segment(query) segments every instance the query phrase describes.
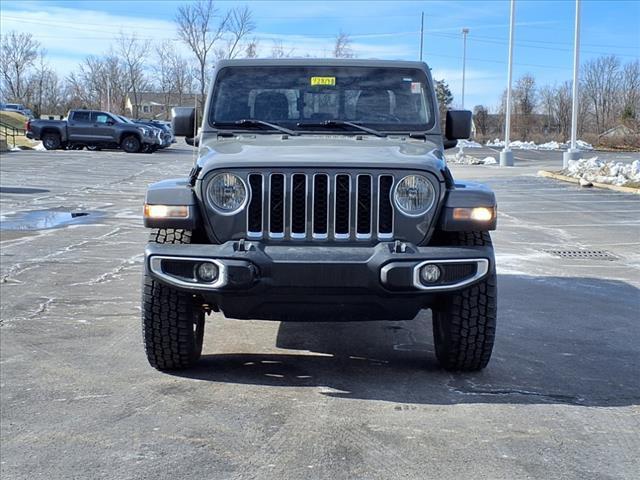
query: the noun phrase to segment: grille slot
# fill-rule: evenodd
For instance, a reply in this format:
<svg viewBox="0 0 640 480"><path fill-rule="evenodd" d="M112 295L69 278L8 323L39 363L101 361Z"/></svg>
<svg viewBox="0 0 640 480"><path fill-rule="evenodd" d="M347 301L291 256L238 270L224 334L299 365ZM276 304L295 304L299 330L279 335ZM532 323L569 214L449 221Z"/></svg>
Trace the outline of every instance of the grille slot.
<svg viewBox="0 0 640 480"><path fill-rule="evenodd" d="M262 236L263 224L263 177L259 174L249 174L249 183L251 191L251 202L249 203L247 216L248 234L249 237L258 238Z"/></svg>
<svg viewBox="0 0 640 480"><path fill-rule="evenodd" d="M329 191L329 177L325 174L314 174L313 199L313 213L312 217L313 229L313 236L316 238L327 238L328 234Z"/></svg>
<svg viewBox="0 0 640 480"><path fill-rule="evenodd" d="M393 182L393 177L390 175L383 175L379 177L379 195L378 218L378 233L380 238L391 238L393 229L393 209L391 201L391 189Z"/></svg>
<svg viewBox="0 0 640 480"><path fill-rule="evenodd" d="M292 176L291 189L291 233L293 238L304 238L306 230L306 200L307 196L306 185L306 175L302 174L295 174Z"/></svg>
<svg viewBox="0 0 640 480"><path fill-rule="evenodd" d="M247 209L247 238L261 238L265 235L273 239L297 239L318 240L331 239L342 240L393 239L393 208L391 200L391 193L394 180L392 175L353 174L339 173L277 173L269 174L249 173L246 179L252 194Z"/></svg>
<svg viewBox="0 0 640 480"><path fill-rule="evenodd" d="M372 217L371 213L372 195L372 187L371 189L372 177L369 175L358 175L357 180L357 189L356 230L358 238L367 238L371 236L371 231Z"/></svg>
<svg viewBox="0 0 640 480"><path fill-rule="evenodd" d="M284 238L284 203L285 193L284 189L285 183L283 174L272 174L270 178L270 192L269 215L269 233L271 237L278 238Z"/></svg>
<svg viewBox="0 0 640 480"><path fill-rule="evenodd" d="M335 232L336 238L349 238L350 207L350 190L351 185L350 176L345 174L336 175L335 200Z"/></svg>

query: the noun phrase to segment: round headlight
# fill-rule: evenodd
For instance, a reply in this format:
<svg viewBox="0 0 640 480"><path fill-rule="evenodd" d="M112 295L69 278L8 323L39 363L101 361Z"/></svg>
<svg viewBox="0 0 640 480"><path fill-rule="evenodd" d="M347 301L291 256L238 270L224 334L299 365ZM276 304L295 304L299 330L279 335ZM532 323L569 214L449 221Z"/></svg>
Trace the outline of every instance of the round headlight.
<svg viewBox="0 0 640 480"><path fill-rule="evenodd" d="M247 189L243 180L237 175L230 173L220 173L215 176L209 184L208 189L208 198L211 205L224 214L231 214L236 212L245 205L247 198Z"/></svg>
<svg viewBox="0 0 640 480"><path fill-rule="evenodd" d="M435 192L431 183L424 176L418 175L408 175L401 180L397 185L395 191L395 203L402 213L411 216L417 216L426 213L433 205L435 198Z"/></svg>

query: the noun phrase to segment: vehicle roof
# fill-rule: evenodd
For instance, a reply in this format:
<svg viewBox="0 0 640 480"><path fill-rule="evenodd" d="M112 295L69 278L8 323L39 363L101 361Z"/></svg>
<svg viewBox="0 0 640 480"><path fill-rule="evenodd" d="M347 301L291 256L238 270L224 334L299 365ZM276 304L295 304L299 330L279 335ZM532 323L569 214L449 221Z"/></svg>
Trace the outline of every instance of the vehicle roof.
<svg viewBox="0 0 640 480"><path fill-rule="evenodd" d="M235 66L325 66L348 67L348 66L369 67L396 68L413 68L425 70L429 70L428 65L424 62L417 61L397 60L361 59L321 58L286 58L282 59L239 59L221 60L216 65L218 69Z"/></svg>

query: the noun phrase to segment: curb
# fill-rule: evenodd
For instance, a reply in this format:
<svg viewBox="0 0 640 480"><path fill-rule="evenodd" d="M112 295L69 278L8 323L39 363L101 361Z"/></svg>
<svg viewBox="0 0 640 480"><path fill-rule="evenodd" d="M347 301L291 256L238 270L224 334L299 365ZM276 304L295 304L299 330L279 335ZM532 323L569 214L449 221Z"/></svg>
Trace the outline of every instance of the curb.
<svg viewBox="0 0 640 480"><path fill-rule="evenodd" d="M640 188L629 187L607 184L595 182L591 182L593 187L611 190L625 193L640 194ZM580 184L580 179L575 178L560 174L559 173L541 170L536 174L542 177L551 178L576 184Z"/></svg>

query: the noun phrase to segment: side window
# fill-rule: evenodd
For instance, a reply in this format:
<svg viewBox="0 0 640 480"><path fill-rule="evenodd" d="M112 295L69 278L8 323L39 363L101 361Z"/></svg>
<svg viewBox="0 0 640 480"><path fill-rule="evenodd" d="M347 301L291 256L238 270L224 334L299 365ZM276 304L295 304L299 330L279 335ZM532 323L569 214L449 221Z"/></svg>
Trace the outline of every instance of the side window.
<svg viewBox="0 0 640 480"><path fill-rule="evenodd" d="M90 112L86 111L78 111L73 113L73 120L74 122L85 123L90 123L91 121L91 116Z"/></svg>
<svg viewBox="0 0 640 480"><path fill-rule="evenodd" d="M103 113L99 112L94 112L94 118L95 118L94 122L100 124L105 124L110 120L111 120L109 116Z"/></svg>

